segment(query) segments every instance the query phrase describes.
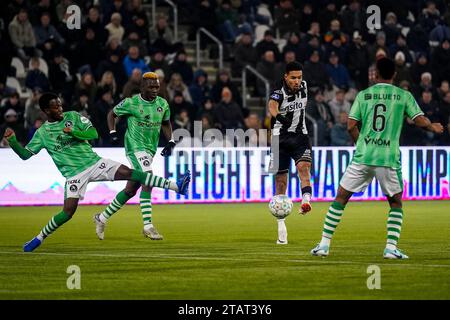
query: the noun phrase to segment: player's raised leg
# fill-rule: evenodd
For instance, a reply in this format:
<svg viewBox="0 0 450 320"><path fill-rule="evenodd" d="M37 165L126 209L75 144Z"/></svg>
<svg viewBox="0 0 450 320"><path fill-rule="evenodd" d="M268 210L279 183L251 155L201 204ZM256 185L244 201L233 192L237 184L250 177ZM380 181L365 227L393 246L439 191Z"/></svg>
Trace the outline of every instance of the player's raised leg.
<svg viewBox="0 0 450 320"><path fill-rule="evenodd" d="M326 215L323 228L321 241L315 248L311 250L311 254L317 256L328 256L332 237L338 225L341 220L346 205L353 193L344 189L342 186L339 186L337 195L335 199L329 208Z"/></svg>
<svg viewBox="0 0 450 320"><path fill-rule="evenodd" d="M311 199L312 191L310 180L311 182L311 162L305 161L300 161L296 164L298 172L300 178L302 195L302 201L301 206L299 212L301 214L305 214L309 212L312 208L310 203Z"/></svg>
<svg viewBox="0 0 450 320"><path fill-rule="evenodd" d="M31 240L24 244L23 248L24 252L31 252L41 245L44 239L46 238L64 224L71 219L77 208L78 204L78 198L67 198L64 202L63 210L51 218L38 235Z"/></svg>

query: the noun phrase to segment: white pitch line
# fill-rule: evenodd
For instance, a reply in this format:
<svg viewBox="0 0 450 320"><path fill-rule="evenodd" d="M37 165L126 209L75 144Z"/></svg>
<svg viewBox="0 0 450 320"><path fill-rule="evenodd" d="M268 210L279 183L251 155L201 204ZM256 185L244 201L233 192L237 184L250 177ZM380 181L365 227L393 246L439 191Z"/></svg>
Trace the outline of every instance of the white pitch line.
<svg viewBox="0 0 450 320"><path fill-rule="evenodd" d="M249 261L270 262L275 261L271 259L247 258L233 258L211 257L192 256L180 254L154 254L150 255L114 254L84 253L31 253L27 254L22 252L16 252L0 251L0 254L27 255L31 256L34 255L67 256L76 256L99 257L124 258L146 258L150 259L154 258L177 259L202 260L234 261ZM297 262L315 264L321 263L329 265L336 264L368 265L374 264L384 266L394 266L422 268L430 267L431 268L450 268L450 265L421 264L401 263L389 263L369 262L347 261L327 261L326 258L317 258L317 260L286 259L282 260L277 260L277 262ZM270 253L265 255L270 256Z"/></svg>

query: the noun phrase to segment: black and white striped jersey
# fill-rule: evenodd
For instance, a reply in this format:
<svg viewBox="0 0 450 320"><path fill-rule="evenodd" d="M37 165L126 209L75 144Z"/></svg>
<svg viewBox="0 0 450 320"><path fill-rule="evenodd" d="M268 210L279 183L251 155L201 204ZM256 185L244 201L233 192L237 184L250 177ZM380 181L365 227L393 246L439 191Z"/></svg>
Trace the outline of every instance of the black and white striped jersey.
<svg viewBox="0 0 450 320"><path fill-rule="evenodd" d="M291 92L284 84L281 88L274 90L270 96L270 100L278 101L279 107L279 113L284 116L289 120L290 125L285 125L273 118L272 125L272 135L278 136L279 135L283 135L289 133L293 133L308 134L305 121L305 116L307 101L307 86L306 81L302 81L299 91L295 93Z"/></svg>

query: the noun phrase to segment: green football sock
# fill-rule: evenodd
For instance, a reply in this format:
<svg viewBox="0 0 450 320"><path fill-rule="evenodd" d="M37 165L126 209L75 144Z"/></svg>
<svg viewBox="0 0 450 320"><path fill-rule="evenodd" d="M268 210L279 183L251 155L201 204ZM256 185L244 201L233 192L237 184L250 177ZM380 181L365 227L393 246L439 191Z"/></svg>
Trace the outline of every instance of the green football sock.
<svg viewBox="0 0 450 320"><path fill-rule="evenodd" d="M132 176L131 180L139 182L143 185L151 187L156 187L166 189L170 189L178 192L178 188L175 182L169 180L152 174L153 173L146 173L141 171L135 170L132 171Z"/></svg>
<svg viewBox="0 0 450 320"><path fill-rule="evenodd" d="M47 224L41 231L38 237L41 241L47 237L55 231L61 226L68 221L71 217L63 211L61 211L50 219L50 220Z"/></svg>
<svg viewBox="0 0 450 320"><path fill-rule="evenodd" d="M140 205L143 221L144 226L147 225L152 224L152 211L151 196L150 192L141 191L140 196Z"/></svg>
<svg viewBox="0 0 450 320"><path fill-rule="evenodd" d="M325 219L322 237L321 245L329 245L329 241L330 241L342 217L342 215L344 211L345 206L335 201L334 201L329 208Z"/></svg>
<svg viewBox="0 0 450 320"><path fill-rule="evenodd" d="M106 222L112 215L122 208L122 206L132 197L128 196L123 190L117 194L115 198L105 209L100 215L100 219L102 222Z"/></svg>
<svg viewBox="0 0 450 320"><path fill-rule="evenodd" d="M389 213L387 224L387 243L386 248L390 249L395 250L400 237L401 230L403 218L403 210L400 208L391 208L390 212Z"/></svg>

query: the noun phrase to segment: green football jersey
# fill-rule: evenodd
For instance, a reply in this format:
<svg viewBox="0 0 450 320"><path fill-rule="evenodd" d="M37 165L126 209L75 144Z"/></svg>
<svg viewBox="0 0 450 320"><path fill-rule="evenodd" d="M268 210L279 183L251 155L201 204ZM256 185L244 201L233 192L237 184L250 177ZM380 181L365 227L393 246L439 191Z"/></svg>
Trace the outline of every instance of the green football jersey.
<svg viewBox="0 0 450 320"><path fill-rule="evenodd" d="M356 146L356 150L352 161L359 164L397 168L401 168L400 157L399 141L405 116L414 119L423 113L411 93L393 85L383 83L379 83L359 92L354 102L350 111L349 118L356 120L361 122L360 134Z"/></svg>
<svg viewBox="0 0 450 320"><path fill-rule="evenodd" d="M74 111L64 113L62 121L51 123L47 121L37 130L30 141L25 148L35 155L42 149L46 149L58 169L64 177L69 178L74 176L91 166L102 158L93 151L89 142L80 140L71 136L63 132L64 127L71 127L77 130L84 131L92 127L90 120Z"/></svg>
<svg viewBox="0 0 450 320"><path fill-rule="evenodd" d="M127 121L128 127L125 134L125 149L127 154L132 154L137 151L147 151L153 156L156 152L159 140L162 121L166 121L170 119L170 111L168 103L164 98L158 97L152 101L145 101L139 93L130 98L126 98L113 108L113 112L118 116L123 116L127 117Z"/></svg>

